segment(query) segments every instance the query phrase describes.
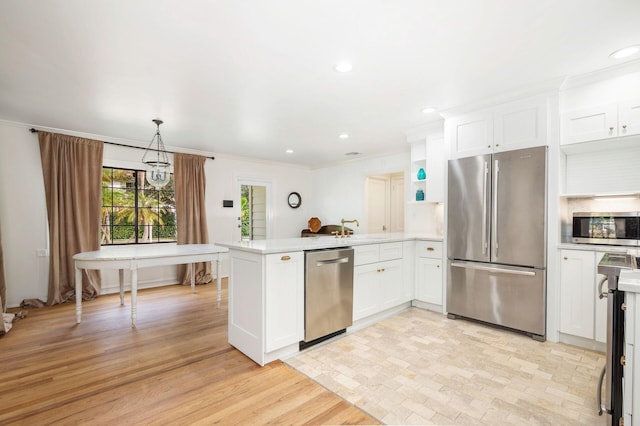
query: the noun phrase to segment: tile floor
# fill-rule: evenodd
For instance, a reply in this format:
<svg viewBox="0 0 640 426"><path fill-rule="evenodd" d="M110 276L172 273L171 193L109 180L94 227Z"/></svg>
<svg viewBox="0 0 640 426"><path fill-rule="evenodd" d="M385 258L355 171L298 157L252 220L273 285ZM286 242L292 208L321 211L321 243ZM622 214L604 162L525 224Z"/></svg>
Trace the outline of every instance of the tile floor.
<svg viewBox="0 0 640 426"><path fill-rule="evenodd" d="M604 354L557 343L535 341L528 337L463 320L449 320L443 315L411 307L398 315L326 344L309 349L290 359L286 363L384 423L391 424L457 425L502 424L585 425L605 425L605 418L597 416L596 389L598 377L605 361Z"/></svg>

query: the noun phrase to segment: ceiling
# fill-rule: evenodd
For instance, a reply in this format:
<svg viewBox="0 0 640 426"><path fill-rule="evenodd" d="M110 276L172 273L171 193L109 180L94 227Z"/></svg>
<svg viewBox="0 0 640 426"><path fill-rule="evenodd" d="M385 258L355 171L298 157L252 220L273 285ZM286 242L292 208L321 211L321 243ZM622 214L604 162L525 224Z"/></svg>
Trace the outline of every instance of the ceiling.
<svg viewBox="0 0 640 426"><path fill-rule="evenodd" d="M640 0L334 0L312 1L290 0L46 0L0 0L0 119L143 142L150 141L154 133L153 117L165 120L160 130L166 146L294 163L312 167L345 160L347 151L372 155L408 149L403 131L441 118L438 113L505 93L617 65L608 55L618 48L640 43ZM353 72L342 74L334 70L335 63L346 60L353 64ZM424 106L435 106L439 112L422 114ZM337 138L340 133L349 133L349 139Z"/></svg>

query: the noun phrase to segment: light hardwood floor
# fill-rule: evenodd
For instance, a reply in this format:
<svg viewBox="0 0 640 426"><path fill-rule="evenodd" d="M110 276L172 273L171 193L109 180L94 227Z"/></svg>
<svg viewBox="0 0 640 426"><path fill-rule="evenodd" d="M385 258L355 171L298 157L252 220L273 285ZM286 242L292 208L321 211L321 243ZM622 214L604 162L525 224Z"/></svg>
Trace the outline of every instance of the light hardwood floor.
<svg viewBox="0 0 640 426"><path fill-rule="evenodd" d="M226 280L223 280L223 304L218 309L215 302L215 285L198 286L194 295L189 287L171 286L139 291L137 328L131 329L128 294L124 307L119 306L119 295L107 295L85 303L82 324L75 325L74 303L29 310L27 317L15 323L11 332L0 339L0 424L215 424L375 424L376 420L302 375L279 362L261 368L227 343L227 315Z"/></svg>

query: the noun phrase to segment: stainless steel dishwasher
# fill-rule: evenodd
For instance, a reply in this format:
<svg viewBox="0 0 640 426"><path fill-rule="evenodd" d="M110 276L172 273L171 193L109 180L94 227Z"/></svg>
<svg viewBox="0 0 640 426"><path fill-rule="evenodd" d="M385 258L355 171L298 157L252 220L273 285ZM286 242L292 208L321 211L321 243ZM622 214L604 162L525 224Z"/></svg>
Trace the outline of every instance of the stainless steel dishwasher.
<svg viewBox="0 0 640 426"><path fill-rule="evenodd" d="M345 331L347 327L352 326L353 304L353 266L354 252L352 248L341 248L309 251L305 251L305 339L300 344L301 349L324 340Z"/></svg>

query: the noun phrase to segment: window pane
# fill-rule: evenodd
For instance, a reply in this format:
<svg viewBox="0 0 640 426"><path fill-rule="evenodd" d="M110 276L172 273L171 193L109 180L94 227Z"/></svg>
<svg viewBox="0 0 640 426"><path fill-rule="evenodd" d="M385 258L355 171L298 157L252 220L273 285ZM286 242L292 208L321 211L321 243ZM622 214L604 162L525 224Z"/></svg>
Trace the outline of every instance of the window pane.
<svg viewBox="0 0 640 426"><path fill-rule="evenodd" d="M135 226L125 225L114 225L113 228L112 244L122 244L135 243Z"/></svg>
<svg viewBox="0 0 640 426"><path fill-rule="evenodd" d="M132 170L104 167L102 171L102 207L100 233L101 245L118 244L144 244L156 242L176 242L176 223L174 185L173 175L165 187L158 189L150 185L146 181L144 171Z"/></svg>

